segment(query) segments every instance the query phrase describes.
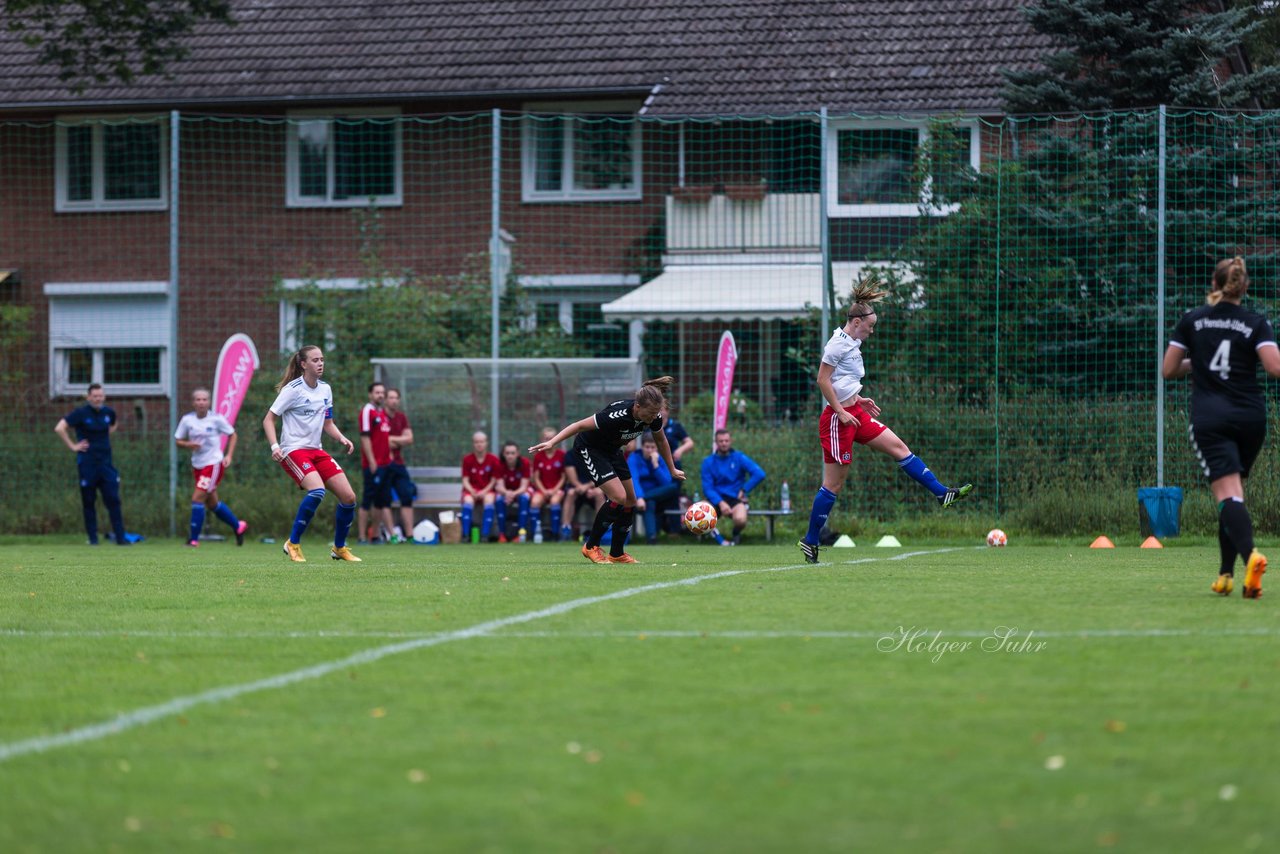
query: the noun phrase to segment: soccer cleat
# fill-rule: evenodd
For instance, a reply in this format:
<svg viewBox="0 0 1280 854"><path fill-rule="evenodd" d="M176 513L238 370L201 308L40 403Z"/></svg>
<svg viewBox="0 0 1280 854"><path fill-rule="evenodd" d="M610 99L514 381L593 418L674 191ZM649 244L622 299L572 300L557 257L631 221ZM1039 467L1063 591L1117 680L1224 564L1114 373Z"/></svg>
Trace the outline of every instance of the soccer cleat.
<svg viewBox="0 0 1280 854"><path fill-rule="evenodd" d="M936 497L941 507L948 507L960 498L964 497L973 490L974 486L972 483L966 483L959 487L955 488L949 488L945 494Z"/></svg>
<svg viewBox="0 0 1280 854"><path fill-rule="evenodd" d="M307 562L301 549L300 545L287 540L283 547L284 554L293 562Z"/></svg>
<svg viewBox="0 0 1280 854"><path fill-rule="evenodd" d="M632 556L624 552L624 554L617 556L609 555L607 559L609 563L618 564L638 564L639 562Z"/></svg>
<svg viewBox="0 0 1280 854"><path fill-rule="evenodd" d="M1212 591L1222 596L1229 596L1233 590L1234 582L1232 574L1220 574L1211 586Z"/></svg>
<svg viewBox="0 0 1280 854"><path fill-rule="evenodd" d="M719 545L725 547L731 547L737 544L732 540L722 539L719 541Z"/></svg>
<svg viewBox="0 0 1280 854"><path fill-rule="evenodd" d="M599 546L591 547L584 544L581 553L590 561L597 564L604 564L610 562L609 558L605 555Z"/></svg>
<svg viewBox="0 0 1280 854"><path fill-rule="evenodd" d="M811 544L801 539L797 544L802 551L806 563L814 564L818 563L819 544Z"/></svg>
<svg viewBox="0 0 1280 854"><path fill-rule="evenodd" d="M190 540L185 544L189 547L198 547L199 545L198 540Z"/></svg>
<svg viewBox="0 0 1280 854"><path fill-rule="evenodd" d="M1255 548L1248 559L1246 575L1243 584L1242 594L1244 598L1257 599L1262 596L1261 581L1267 566L1267 558Z"/></svg>
<svg viewBox="0 0 1280 854"><path fill-rule="evenodd" d="M497 538L497 542L501 544L505 544L509 541L504 533L500 533Z"/></svg>
<svg viewBox="0 0 1280 854"><path fill-rule="evenodd" d="M331 557L333 560L354 562L362 562L362 559L358 557L351 552L350 548L345 546L341 547L331 547Z"/></svg>
<svg viewBox="0 0 1280 854"><path fill-rule="evenodd" d="M236 542L236 546L243 546L244 535L248 528L247 522L243 520L240 520L235 532Z"/></svg>

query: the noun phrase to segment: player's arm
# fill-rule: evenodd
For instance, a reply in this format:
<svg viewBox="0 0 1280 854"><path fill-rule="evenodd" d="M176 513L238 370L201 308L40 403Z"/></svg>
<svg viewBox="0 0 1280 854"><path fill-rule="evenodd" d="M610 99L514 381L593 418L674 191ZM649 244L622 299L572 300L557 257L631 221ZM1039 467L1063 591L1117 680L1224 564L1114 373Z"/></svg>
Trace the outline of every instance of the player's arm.
<svg viewBox="0 0 1280 854"><path fill-rule="evenodd" d="M681 481L685 480L685 474L675 464L668 441L662 428L653 431L655 443L674 480Z"/></svg>
<svg viewBox="0 0 1280 854"><path fill-rule="evenodd" d="M279 416L273 411L269 409L262 422L263 430L269 444L273 460L279 461L283 459L284 454L279 446L276 425L276 420Z"/></svg>
<svg viewBox="0 0 1280 854"><path fill-rule="evenodd" d="M58 420L58 422L54 429L57 434L71 451L76 452L86 451L89 446L88 440L73 441L69 434L70 426L64 418Z"/></svg>
<svg viewBox="0 0 1280 854"><path fill-rule="evenodd" d="M1260 361L1264 369L1268 375L1274 378L1280 378L1280 351L1274 341L1264 341L1257 349L1257 353Z"/></svg>
<svg viewBox="0 0 1280 854"><path fill-rule="evenodd" d="M744 500L748 494L766 478L766 474L762 467L751 458L745 454L741 454L740 457L747 472L749 477L741 489L742 497Z"/></svg>
<svg viewBox="0 0 1280 854"><path fill-rule="evenodd" d="M229 435L227 448L224 453L223 463L224 469L232 465L234 453L237 445L238 435L236 432L232 431Z"/></svg>
<svg viewBox="0 0 1280 854"><path fill-rule="evenodd" d="M859 420L853 415L844 409L837 397L831 379L835 366L823 361L820 367L817 379L817 384L824 398L836 413L842 423L852 423L855 428L860 426Z"/></svg>
<svg viewBox="0 0 1280 854"><path fill-rule="evenodd" d="M529 448L529 453L538 453L552 449L565 440L581 432L587 432L599 429L594 414L569 425L564 428L552 438Z"/></svg>
<svg viewBox="0 0 1280 854"><path fill-rule="evenodd" d="M360 440L362 461L363 465L372 473L376 472L377 466L372 449L371 438L368 434L361 434Z"/></svg>
<svg viewBox="0 0 1280 854"><path fill-rule="evenodd" d="M1185 377L1191 370L1190 358L1186 358L1187 351L1185 346L1177 342L1170 342L1164 356L1162 363L1162 376L1169 380ZM1271 346L1270 350L1275 354L1275 348ZM1268 370L1269 375L1275 376L1277 375ZM1262 358L1262 351L1259 349L1259 357ZM1277 360L1280 360L1280 355L1276 355ZM1264 360L1264 369L1266 365Z"/></svg>
<svg viewBox="0 0 1280 854"><path fill-rule="evenodd" d="M323 430L326 434L340 443L345 449L348 454L354 453L354 445L341 431L336 425L332 418L325 418Z"/></svg>
<svg viewBox="0 0 1280 854"><path fill-rule="evenodd" d="M694 440L687 433L678 446L672 451L672 458L676 460L682 459L683 455L694 449L695 445Z"/></svg>
<svg viewBox="0 0 1280 854"><path fill-rule="evenodd" d="M394 436L390 437L390 441L393 448L401 449L410 446L414 443L414 435L411 427L406 426L403 432Z"/></svg>

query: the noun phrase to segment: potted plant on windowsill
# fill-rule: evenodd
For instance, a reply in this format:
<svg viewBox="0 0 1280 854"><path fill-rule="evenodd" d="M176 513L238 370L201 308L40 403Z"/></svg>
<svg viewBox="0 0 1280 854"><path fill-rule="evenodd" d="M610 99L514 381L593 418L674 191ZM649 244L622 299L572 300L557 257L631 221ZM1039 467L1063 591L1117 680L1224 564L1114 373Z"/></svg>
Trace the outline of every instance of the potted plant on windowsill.
<svg viewBox="0 0 1280 854"><path fill-rule="evenodd" d="M750 178L742 177L724 181L724 191L727 198L733 201L742 202L759 202L763 200L767 191L767 184L764 178Z"/></svg>
<svg viewBox="0 0 1280 854"><path fill-rule="evenodd" d="M704 184L692 184L686 185L682 184L671 187L671 194L677 202L692 204L704 204L710 201L713 191L713 186Z"/></svg>

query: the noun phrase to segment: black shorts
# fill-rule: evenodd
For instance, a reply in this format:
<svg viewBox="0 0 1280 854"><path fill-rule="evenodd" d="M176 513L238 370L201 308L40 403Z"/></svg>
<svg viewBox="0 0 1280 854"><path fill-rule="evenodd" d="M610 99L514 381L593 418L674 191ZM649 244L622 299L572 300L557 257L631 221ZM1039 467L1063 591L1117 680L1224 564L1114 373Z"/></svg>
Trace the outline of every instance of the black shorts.
<svg viewBox="0 0 1280 854"><path fill-rule="evenodd" d="M610 451L605 451L576 442L571 452L582 461L586 472L594 484L598 486L614 477L626 481L632 480L624 450L620 448Z"/></svg>
<svg viewBox="0 0 1280 854"><path fill-rule="evenodd" d="M747 503L746 501L735 496L722 496L721 500L728 504L731 510L737 506L737 505Z"/></svg>
<svg viewBox="0 0 1280 854"><path fill-rule="evenodd" d="M1247 477L1253 464L1260 452L1266 436L1266 418L1260 420L1228 421L1223 419L1203 420L1193 420L1188 426L1188 435L1200 465L1205 475L1211 482L1232 474L1239 474L1243 477Z"/></svg>
<svg viewBox="0 0 1280 854"><path fill-rule="evenodd" d="M378 467L377 472L371 475L369 468L363 468L363 490L360 504L361 508L367 510L371 508L387 508L391 506L391 486L392 480L389 466Z"/></svg>
<svg viewBox="0 0 1280 854"><path fill-rule="evenodd" d="M392 463L379 470L381 472L385 469L392 497L405 507L412 505L417 495L417 488L409 474L406 466L399 463Z"/></svg>

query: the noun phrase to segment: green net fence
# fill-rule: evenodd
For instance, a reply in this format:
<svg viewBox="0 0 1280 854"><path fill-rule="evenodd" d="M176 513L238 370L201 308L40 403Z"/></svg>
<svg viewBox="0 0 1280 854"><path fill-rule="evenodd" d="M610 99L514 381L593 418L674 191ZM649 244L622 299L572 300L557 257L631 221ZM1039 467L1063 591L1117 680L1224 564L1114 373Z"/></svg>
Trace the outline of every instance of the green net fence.
<svg viewBox="0 0 1280 854"><path fill-rule="evenodd" d="M700 460L711 451L718 344L728 330L738 349L727 422L735 443L769 472L752 506L777 507L787 481L798 529L821 478L816 419L823 402L814 381L823 344L842 319L853 279L874 271L891 291L865 349L867 394L882 406L882 420L945 481L977 483L973 497L943 517L929 495L880 453L859 448L832 527L850 531L888 521L919 534L991 526L1052 534L1136 529L1136 486L1185 486L1184 529L1211 533L1215 518L1185 439L1186 384L1161 382L1157 362L1177 317L1201 302L1215 261L1239 253L1249 261L1252 303L1270 316L1276 299L1280 114L1156 110L1051 120L805 114L656 120L633 114L567 114L555 104L531 111L410 117L393 110L232 117L173 113L0 123L0 434L1 532L78 534L83 528L74 457L52 430L100 382L120 424L112 439L127 528L155 537L183 530L192 487L189 454L174 447L173 431L195 388L212 386L224 341L237 333L253 340L261 360L236 419L240 447L219 493L259 534L282 534L298 498L268 452L261 425L289 353L304 343L324 347L338 426L355 439L358 413L374 378L399 386L416 441L405 453L410 467L456 466L477 429L528 447L543 429L589 415L640 377L677 376L673 413L693 437L685 494L698 494ZM1258 487L1250 500L1260 529L1280 530L1280 502ZM1253 482L1270 483L1278 463L1268 448ZM358 484L359 460L339 458Z"/></svg>

